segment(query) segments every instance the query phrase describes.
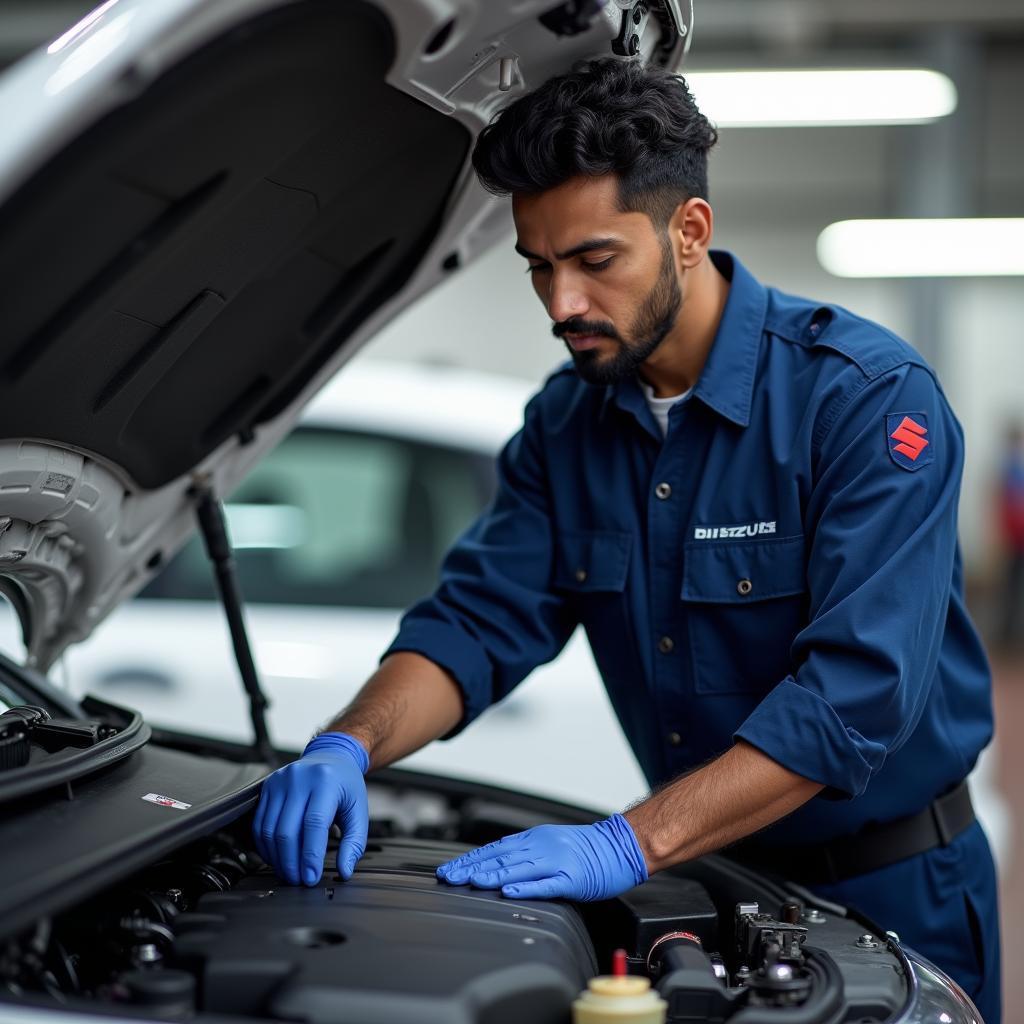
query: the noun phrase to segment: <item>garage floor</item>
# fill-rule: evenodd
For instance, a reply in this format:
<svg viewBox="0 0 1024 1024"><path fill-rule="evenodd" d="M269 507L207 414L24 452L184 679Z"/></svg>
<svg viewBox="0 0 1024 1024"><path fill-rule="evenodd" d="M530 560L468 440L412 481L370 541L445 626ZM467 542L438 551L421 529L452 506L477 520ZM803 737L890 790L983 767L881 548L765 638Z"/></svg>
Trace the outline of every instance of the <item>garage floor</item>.
<svg viewBox="0 0 1024 1024"><path fill-rule="evenodd" d="M1009 871L1002 881L1001 900L1001 919L1003 944L1004 1020L1007 1024L1022 1024L1024 1020L1024 975L1019 966L1024 960L1024 930L1019 926L1024 914L1024 851L1021 846L1024 835L1024 743L1019 739L1024 733L1024 657L1011 660L993 655L992 661L995 683L994 692L998 758L997 762L998 784L1009 803L1013 819L1014 839Z"/></svg>

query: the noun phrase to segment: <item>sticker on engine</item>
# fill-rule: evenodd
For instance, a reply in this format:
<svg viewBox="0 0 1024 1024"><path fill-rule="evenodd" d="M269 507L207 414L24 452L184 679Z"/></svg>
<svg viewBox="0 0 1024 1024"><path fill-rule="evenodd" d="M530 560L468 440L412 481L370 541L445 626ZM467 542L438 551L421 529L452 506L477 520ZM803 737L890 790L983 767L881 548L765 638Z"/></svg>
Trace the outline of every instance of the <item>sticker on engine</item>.
<svg viewBox="0 0 1024 1024"><path fill-rule="evenodd" d="M179 801L170 797L154 793L148 793L141 798L144 800L162 806L181 810L185 810L191 808L192 804Z"/></svg>

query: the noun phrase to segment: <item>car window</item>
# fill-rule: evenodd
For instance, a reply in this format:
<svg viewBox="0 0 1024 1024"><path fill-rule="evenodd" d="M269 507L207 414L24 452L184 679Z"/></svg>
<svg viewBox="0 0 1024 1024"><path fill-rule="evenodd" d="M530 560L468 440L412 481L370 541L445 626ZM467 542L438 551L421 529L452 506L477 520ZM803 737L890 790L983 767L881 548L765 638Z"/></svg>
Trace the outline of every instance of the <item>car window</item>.
<svg viewBox="0 0 1024 1024"><path fill-rule="evenodd" d="M489 460L478 454L413 441L344 430L298 428L259 464L227 502L226 511L244 600L259 603L329 605L376 608L403 608L432 591L444 552L487 502L492 487ZM149 599L209 600L215 597L210 568L201 540L196 536L139 595Z"/></svg>

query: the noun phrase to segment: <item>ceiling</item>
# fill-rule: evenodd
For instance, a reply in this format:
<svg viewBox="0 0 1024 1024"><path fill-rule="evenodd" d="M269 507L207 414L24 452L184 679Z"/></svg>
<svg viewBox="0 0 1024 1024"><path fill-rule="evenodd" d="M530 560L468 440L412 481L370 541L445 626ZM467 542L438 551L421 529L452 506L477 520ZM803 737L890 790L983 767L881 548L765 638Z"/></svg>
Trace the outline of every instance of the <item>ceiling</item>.
<svg viewBox="0 0 1024 1024"><path fill-rule="evenodd" d="M1014 0L834 0L695 0L694 48L745 47L756 48L784 46L811 48L832 46L849 42L864 44L885 44L912 43L914 38L938 29L948 28L1006 39L1009 33L1024 39L1024 5Z"/></svg>
<svg viewBox="0 0 1024 1024"><path fill-rule="evenodd" d="M695 0L694 57L702 60L718 51L747 52L751 57L764 56L765 50L777 56L804 54L848 46L887 47L912 46L916 40L938 29L949 28L986 38L992 45L1024 47L1024 4L1016 0L815 0ZM52 39L97 4L98 0L0 0L0 64L8 63L40 43Z"/></svg>
<svg viewBox="0 0 1024 1024"><path fill-rule="evenodd" d="M960 92L960 110L940 129L921 128L799 129L726 129L713 156L714 192L737 218L755 216L763 222L817 224L841 215L948 215L957 210L978 215L1020 215L1024 202L1024 142L1016 125L1024 94L1024 2L1020 0L695 0L694 40L686 65L689 69L788 66L931 66L951 74ZM37 45L57 37L100 0L0 0L0 67ZM937 203L921 185L932 168L945 167L944 196Z"/></svg>

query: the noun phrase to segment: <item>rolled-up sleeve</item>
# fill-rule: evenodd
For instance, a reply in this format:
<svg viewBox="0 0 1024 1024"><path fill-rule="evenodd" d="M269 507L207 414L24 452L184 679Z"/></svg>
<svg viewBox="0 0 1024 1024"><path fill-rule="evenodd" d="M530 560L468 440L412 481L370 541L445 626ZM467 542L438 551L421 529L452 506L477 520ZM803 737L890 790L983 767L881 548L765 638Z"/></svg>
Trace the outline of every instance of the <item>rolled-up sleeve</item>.
<svg viewBox="0 0 1024 1024"><path fill-rule="evenodd" d="M956 519L963 460L963 433L930 372L910 363L871 381L859 380L823 415L814 476L805 515L808 561L809 622L794 639L791 654L792 673L769 692L734 734L789 769L827 786L824 795L835 798L859 796L890 754L898 750L917 726L934 680L950 594L956 545Z"/></svg>
<svg viewBox="0 0 1024 1024"><path fill-rule="evenodd" d="M444 668L454 679L463 693L464 715L458 726L444 738L453 737L490 705L503 698L536 667L555 657L563 648L576 624L567 614L563 601L551 589L553 547L548 485L542 452L540 395L527 406L523 429L504 447L497 464L498 486L494 502L456 543L443 562L438 587L431 597L416 604L404 615L397 636L382 657L401 651L417 652Z"/></svg>

